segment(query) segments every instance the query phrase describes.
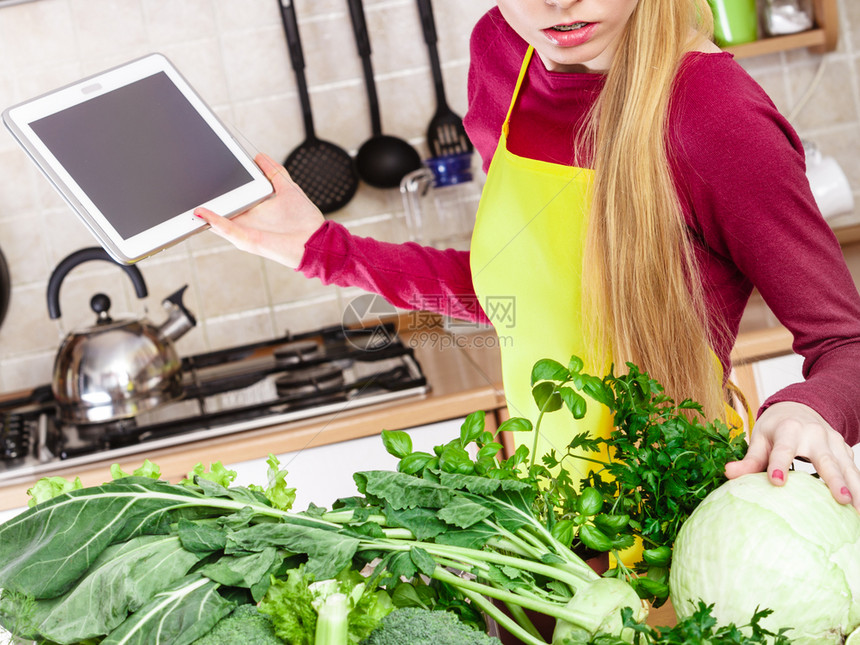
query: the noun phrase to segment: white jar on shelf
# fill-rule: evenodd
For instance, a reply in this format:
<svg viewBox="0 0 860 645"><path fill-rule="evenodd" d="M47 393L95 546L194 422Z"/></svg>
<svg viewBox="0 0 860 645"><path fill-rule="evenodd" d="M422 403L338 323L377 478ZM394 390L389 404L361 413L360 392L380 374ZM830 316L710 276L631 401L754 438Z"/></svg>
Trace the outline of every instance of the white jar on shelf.
<svg viewBox="0 0 860 645"><path fill-rule="evenodd" d="M769 36L776 36L790 34L810 30L814 25L814 13L811 0L764 0L762 13L764 31Z"/></svg>

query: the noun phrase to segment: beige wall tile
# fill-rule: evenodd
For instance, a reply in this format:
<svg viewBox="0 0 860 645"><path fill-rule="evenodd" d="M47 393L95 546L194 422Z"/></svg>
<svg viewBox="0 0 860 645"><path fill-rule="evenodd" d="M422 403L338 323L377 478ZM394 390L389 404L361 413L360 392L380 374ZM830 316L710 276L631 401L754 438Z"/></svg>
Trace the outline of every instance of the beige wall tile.
<svg viewBox="0 0 860 645"><path fill-rule="evenodd" d="M0 388L5 392L22 390L50 383L51 379L56 350L46 352L34 353L24 356L5 360L0 363Z"/></svg>
<svg viewBox="0 0 860 645"><path fill-rule="evenodd" d="M860 47L860 4L855 0L839 0L838 4L840 13L841 23L841 34L847 37L847 42L851 42L853 53L857 53L858 47Z"/></svg>
<svg viewBox="0 0 860 645"><path fill-rule="evenodd" d="M221 39L222 54L228 86L233 100L243 100L280 94L294 89L294 81L291 69L281 52L284 51L282 29L278 23L251 31L235 32L224 34Z"/></svg>
<svg viewBox="0 0 860 645"><path fill-rule="evenodd" d="M267 307L269 300L262 271L262 258L236 250L232 248L196 255L193 261L198 290L200 315L204 318L220 316Z"/></svg>
<svg viewBox="0 0 860 645"><path fill-rule="evenodd" d="M282 305L274 309L274 316L277 334L283 334L287 332L294 334L317 329L328 326L341 324L342 318L342 311L339 301L336 298L310 301L292 305Z"/></svg>
<svg viewBox="0 0 860 645"><path fill-rule="evenodd" d="M7 262L13 286L35 281L40 282L46 282L50 272L43 241L43 218L36 214L0 219L0 244Z"/></svg>
<svg viewBox="0 0 860 645"><path fill-rule="evenodd" d="M273 306L284 305L298 302L307 299L312 299L316 300L336 297L337 289L334 285L324 285L316 278L309 279L299 272L268 260L264 260L266 280L271 297Z"/></svg>
<svg viewBox="0 0 860 645"><path fill-rule="evenodd" d="M2 177L2 190L0 190L0 219L36 213L38 206L37 188L39 183L45 181L41 176L37 176L33 167L24 154L19 150L7 150L0 153L0 177Z"/></svg>
<svg viewBox="0 0 860 645"><path fill-rule="evenodd" d="M843 125L857 121L858 109L854 93L846 90L846 86L850 83L852 68L847 60L838 58L829 58L817 90L812 98L799 113L794 124L799 130ZM790 81L793 96L800 98L805 92L815 75L817 65L798 65L791 66Z"/></svg>
<svg viewBox="0 0 860 645"><path fill-rule="evenodd" d="M155 47L179 43L217 37L217 29L215 11L212 0L183 0L179 3L174 0L141 0L148 39Z"/></svg>
<svg viewBox="0 0 860 645"><path fill-rule="evenodd" d="M3 64L19 71L31 71L35 68L50 67L53 61L61 60L76 55L77 51L75 16L70 9L70 2L66 0L49 0L24 6L14 5L0 13L0 41L3 41L5 55ZM33 34L39 34L39 38L34 38Z"/></svg>
<svg viewBox="0 0 860 645"><path fill-rule="evenodd" d="M270 339L276 336L271 311L267 309L240 313L236 315L210 319L205 322L207 336L211 349L223 349L233 347L237 345Z"/></svg>
<svg viewBox="0 0 860 645"><path fill-rule="evenodd" d="M271 26L279 21L277 6L274 0L242 0L238 2L230 0L214 0L213 5L216 16L219 33L229 33Z"/></svg>
<svg viewBox="0 0 860 645"><path fill-rule="evenodd" d="M46 312L45 289L40 285L13 288L6 317L0 330L0 361L12 357L23 357L29 355L35 355L57 350L62 336L58 323L50 320ZM0 362L0 372L4 366Z"/></svg>

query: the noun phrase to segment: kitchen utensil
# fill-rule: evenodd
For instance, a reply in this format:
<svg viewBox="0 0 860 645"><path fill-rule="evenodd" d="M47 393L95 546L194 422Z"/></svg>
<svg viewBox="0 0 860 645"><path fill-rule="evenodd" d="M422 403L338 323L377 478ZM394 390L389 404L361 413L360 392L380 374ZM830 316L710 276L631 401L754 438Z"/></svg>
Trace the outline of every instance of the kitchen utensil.
<svg viewBox="0 0 860 645"><path fill-rule="evenodd" d="M357 191L359 180L352 157L343 149L333 143L316 138L304 68L304 59L293 0L277 0L280 6L282 21L288 45L291 62L295 75L305 128L306 139L288 155L284 164L291 177L302 189L311 201L325 214L338 210L347 204Z"/></svg>
<svg viewBox="0 0 860 645"><path fill-rule="evenodd" d="M7 263L1 249L0 251L0 324L1 326L8 309L11 293L11 281Z"/></svg>
<svg viewBox="0 0 860 645"><path fill-rule="evenodd" d="M427 134L427 142L433 158L469 152L473 151L473 146L466 133L461 117L454 112L447 104L437 46L437 38L431 0L417 0L424 38L428 48L437 102L437 109L428 127Z"/></svg>
<svg viewBox="0 0 860 645"><path fill-rule="evenodd" d="M69 334L64 340L55 359L52 386L60 416L64 421L81 424L104 423L130 417L181 396L181 362L172 343L196 324L195 317L183 306L182 299L187 284L162 302L168 310L168 319L158 327L145 318L114 320L109 316L110 300L105 294L95 294L91 300L91 306L97 317L96 325ZM51 320L60 318L59 292L62 281L71 270L83 262L94 260L108 261L122 268L132 281L139 299L149 295L142 275L136 266L118 264L101 247L87 247L71 254L59 263L50 276L47 293L48 309Z"/></svg>
<svg viewBox="0 0 860 645"><path fill-rule="evenodd" d="M407 142L394 136L382 134L381 121L371 59L371 48L362 4L362 0L347 0L358 50L362 61L365 83L368 96L373 136L360 147L356 157L356 166L360 177L370 185L381 188L391 188L398 187L402 178L408 173L421 167L421 160L417 151Z"/></svg>
<svg viewBox="0 0 860 645"><path fill-rule="evenodd" d="M458 154L432 158L424 161L424 167L405 175L400 186L410 240L441 249L454 248L468 251L482 189L483 182L476 180L472 169L472 151Z"/></svg>

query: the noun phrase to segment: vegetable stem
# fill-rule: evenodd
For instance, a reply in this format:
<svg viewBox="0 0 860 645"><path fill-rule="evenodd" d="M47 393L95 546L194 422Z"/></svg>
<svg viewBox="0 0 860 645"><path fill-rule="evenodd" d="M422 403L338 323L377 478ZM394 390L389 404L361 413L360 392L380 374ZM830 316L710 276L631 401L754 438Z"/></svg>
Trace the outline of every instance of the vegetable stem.
<svg viewBox="0 0 860 645"><path fill-rule="evenodd" d="M496 605L489 601L480 594L465 589L461 592L474 604L503 628L511 634L527 645L548 645L543 639L535 637L526 629L506 615Z"/></svg>
<svg viewBox="0 0 860 645"><path fill-rule="evenodd" d="M360 548L367 550L382 549L398 551L405 551L418 546L432 555L454 558L470 566L486 562L505 566L509 566L541 575L560 581L570 586L575 592L586 584L599 577L589 568L592 576L586 577L558 567L498 553L491 551L482 551L447 545L414 541L405 541L398 543L379 541L362 542Z"/></svg>
<svg viewBox="0 0 860 645"><path fill-rule="evenodd" d="M593 616L588 614L527 597L522 596L506 590L497 588L478 582L462 578L451 573L441 567L437 566L431 577L451 585L463 591L468 590L505 602L509 602L520 606L567 622L577 626L588 625Z"/></svg>

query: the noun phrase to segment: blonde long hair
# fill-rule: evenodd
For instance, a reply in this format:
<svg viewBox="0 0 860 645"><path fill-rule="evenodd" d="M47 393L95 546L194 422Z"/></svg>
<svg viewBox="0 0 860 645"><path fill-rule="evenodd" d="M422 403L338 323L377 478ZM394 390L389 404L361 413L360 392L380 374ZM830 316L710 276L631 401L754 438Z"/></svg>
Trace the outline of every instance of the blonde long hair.
<svg viewBox="0 0 860 645"><path fill-rule="evenodd" d="M584 284L589 286L585 300L587 328L597 347L611 347L617 372L625 361L632 361L655 377L677 401L689 397L701 402L708 418L725 418L723 391L716 370L702 289L667 155L667 119L672 88L682 56L695 46L696 36L709 37L712 27L712 15L705 0L640 0L628 23L592 115L586 148L594 151L595 178L591 216L585 254Z"/></svg>

